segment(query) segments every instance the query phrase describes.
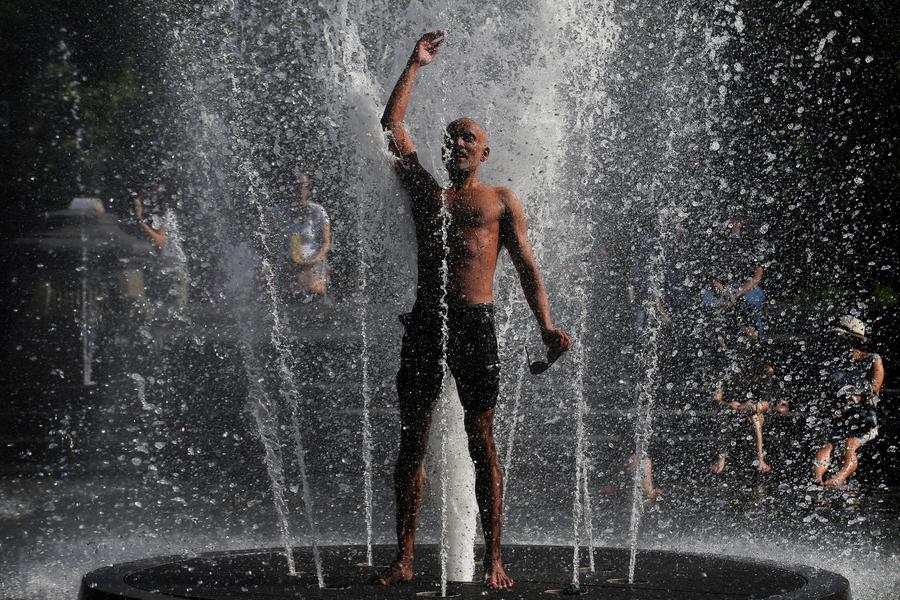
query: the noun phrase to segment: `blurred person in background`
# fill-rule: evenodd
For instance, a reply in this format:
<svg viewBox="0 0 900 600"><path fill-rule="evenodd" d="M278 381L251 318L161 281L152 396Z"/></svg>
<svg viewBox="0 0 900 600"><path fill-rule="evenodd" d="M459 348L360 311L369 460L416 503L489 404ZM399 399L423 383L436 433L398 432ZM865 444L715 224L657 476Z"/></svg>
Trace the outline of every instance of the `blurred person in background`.
<svg viewBox="0 0 900 600"><path fill-rule="evenodd" d="M331 234L330 221L327 213L321 204L311 201L312 191L311 177L307 174L302 174L299 180L299 189L296 201L277 212L284 224L288 247L287 254L289 276L294 285L294 289L305 301L314 298L325 298L328 284L329 268L327 259L331 244Z"/></svg>
<svg viewBox="0 0 900 600"><path fill-rule="evenodd" d="M182 246L182 239L177 217L171 206L165 206L163 200L164 187L155 184L143 194L133 196L134 222L142 234L152 242L157 254L156 266L148 272L144 270L149 276L145 278L145 284L149 298L159 307L182 308L187 302L188 287L187 258Z"/></svg>
<svg viewBox="0 0 900 600"><path fill-rule="evenodd" d="M763 239L748 235L745 230L743 218L733 216L726 221L727 235L719 249L718 256L713 257L711 287L704 293L703 302L708 306L716 308L726 317L722 320L727 328L732 325L728 316L737 313L749 313L760 339L764 338L764 317L765 291L762 284L765 271L769 264L771 252Z"/></svg>
<svg viewBox="0 0 900 600"><path fill-rule="evenodd" d="M842 488L857 469L860 448L878 436L877 406L885 374L881 356L865 349L868 341L865 322L846 314L830 327L830 331L835 336L836 356L823 367L829 378L832 404L820 430L821 445L813 462L813 485L824 485L831 488ZM834 445L840 442L845 443L845 452L842 466L830 479L824 480L830 466Z"/></svg>
<svg viewBox="0 0 900 600"><path fill-rule="evenodd" d="M766 414L774 403L776 413L785 414L788 410L787 401L774 401L774 367L766 357L760 344L756 329L753 325L746 325L730 348L732 359L718 385L713 397L719 407L721 430L718 440L719 446L717 459L710 467L711 473L720 474L724 472L731 448L737 445L739 439L747 439L744 427L746 421L751 427L756 447L756 467L761 474L767 474L772 470L765 458L763 435Z"/></svg>

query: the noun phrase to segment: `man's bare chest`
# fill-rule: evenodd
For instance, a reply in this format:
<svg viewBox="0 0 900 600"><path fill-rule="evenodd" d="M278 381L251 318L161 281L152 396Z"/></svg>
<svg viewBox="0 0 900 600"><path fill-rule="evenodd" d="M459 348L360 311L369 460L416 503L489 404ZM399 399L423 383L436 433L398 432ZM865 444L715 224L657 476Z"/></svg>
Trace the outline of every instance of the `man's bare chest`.
<svg viewBox="0 0 900 600"><path fill-rule="evenodd" d="M416 218L417 229L419 234L420 243L430 244L446 238L451 247L478 242L478 246L484 246L490 238L499 238L500 224L503 214L503 204L497 194L443 194L435 198L433 203L425 210L420 211Z"/></svg>
<svg viewBox="0 0 900 600"><path fill-rule="evenodd" d="M502 214L502 203L496 194L484 193L480 194L469 194L447 195L443 200L452 229L460 230L479 229L488 229L492 230L498 227Z"/></svg>

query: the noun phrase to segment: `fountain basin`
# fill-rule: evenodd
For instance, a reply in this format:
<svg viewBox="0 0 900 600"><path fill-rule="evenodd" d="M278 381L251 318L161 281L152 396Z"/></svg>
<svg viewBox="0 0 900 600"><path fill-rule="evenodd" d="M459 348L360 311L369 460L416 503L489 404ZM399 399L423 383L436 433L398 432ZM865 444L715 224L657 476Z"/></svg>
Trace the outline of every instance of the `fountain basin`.
<svg viewBox="0 0 900 600"><path fill-rule="evenodd" d="M287 598L321 599L338 598L360 598L383 599L440 596L440 569L436 545L418 545L415 581L388 589L371 584L373 578L394 556L395 546L374 546L373 551L375 566L364 565L365 546L328 546L321 548L327 588L318 588L310 548L298 547L293 551L300 574L288 575L283 549L257 549L207 553L196 556L160 557L105 567L84 575L79 596L81 600L160 600L177 597L204 600ZM648 600L775 598L782 600L851 600L848 580L835 573L800 565L788 565L737 557L650 550L640 552L634 584L627 584L628 550L624 548L595 548L595 571L588 571L586 552L582 549L583 565L580 575L582 595L590 598ZM549 599L572 583L572 548L566 546L508 545L503 554L517 587L503 592L489 592L478 582L449 582L446 595L462 598L491 597Z"/></svg>

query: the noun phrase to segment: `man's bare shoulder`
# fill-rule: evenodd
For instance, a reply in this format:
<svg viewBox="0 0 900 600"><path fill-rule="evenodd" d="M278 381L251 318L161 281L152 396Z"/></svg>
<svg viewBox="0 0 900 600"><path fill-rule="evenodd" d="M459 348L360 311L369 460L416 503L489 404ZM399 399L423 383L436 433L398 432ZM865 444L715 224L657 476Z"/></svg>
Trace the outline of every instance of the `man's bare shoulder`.
<svg viewBox="0 0 900 600"><path fill-rule="evenodd" d="M426 198L431 199L436 195L440 193L440 187L432 176L420 163L416 152L414 151L395 158L394 165L395 170L400 177L401 182L410 194L416 199Z"/></svg>
<svg viewBox="0 0 900 600"><path fill-rule="evenodd" d="M518 198L512 189L508 187L484 184L485 188L489 189L489 193L495 196L508 208L511 203L518 203Z"/></svg>
<svg viewBox="0 0 900 600"><path fill-rule="evenodd" d="M511 188L504 186L490 186L493 192L502 204L505 213L521 211L521 204L519 198Z"/></svg>

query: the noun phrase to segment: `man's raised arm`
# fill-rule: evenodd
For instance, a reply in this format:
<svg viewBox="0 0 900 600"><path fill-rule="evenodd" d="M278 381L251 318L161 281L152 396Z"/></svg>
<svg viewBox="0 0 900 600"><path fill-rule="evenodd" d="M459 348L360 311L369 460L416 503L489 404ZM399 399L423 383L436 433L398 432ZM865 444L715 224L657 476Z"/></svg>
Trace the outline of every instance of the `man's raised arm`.
<svg viewBox="0 0 900 600"><path fill-rule="evenodd" d="M515 267L519 275L521 285L527 301L539 325L543 341L552 353L560 353L571 348L571 341L565 332L554 327L550 313L549 303L542 277L538 269L527 234L524 211L518 199L511 190L503 189L502 196L507 210L501 225L503 239Z"/></svg>
<svg viewBox="0 0 900 600"><path fill-rule="evenodd" d="M444 37L444 31L434 31L425 34L418 40L405 68L394 87L388 101L381 119L381 126L391 135L390 149L399 159L415 153L415 147L404 125L404 119L416 76L419 67L429 64L434 58Z"/></svg>
<svg viewBox="0 0 900 600"><path fill-rule="evenodd" d="M419 66L428 65L434 58L444 37L444 31L434 31L425 34L418 40L412 53L389 98L381 120L382 127L389 135L388 145L392 153L400 159L397 165L401 177L409 189L417 188L427 182L437 185L432 178L419 163L416 154L416 149L411 137L405 127L404 120Z"/></svg>

